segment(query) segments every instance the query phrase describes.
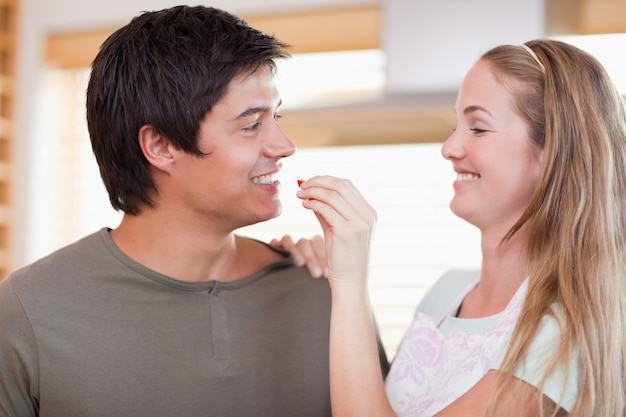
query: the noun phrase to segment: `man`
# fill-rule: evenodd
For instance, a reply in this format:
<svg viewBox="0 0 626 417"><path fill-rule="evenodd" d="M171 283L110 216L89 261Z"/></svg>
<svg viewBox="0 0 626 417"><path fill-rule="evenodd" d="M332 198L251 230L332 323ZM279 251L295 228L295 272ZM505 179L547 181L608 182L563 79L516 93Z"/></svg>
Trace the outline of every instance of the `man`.
<svg viewBox="0 0 626 417"><path fill-rule="evenodd" d="M326 281L312 279L305 269L295 267L289 256L263 243L235 235L236 228L277 217L280 211L278 175L282 158L292 155L295 147L277 124L281 100L274 83L275 60L287 57L283 43L252 28L234 16L215 8L181 6L138 16L106 40L93 63L87 94L87 117L92 146L113 207L125 211L120 225L114 231L106 228L12 274L0 284L0 415L13 417L32 416L90 417L95 416L269 416L330 416L328 362L330 294Z"/></svg>

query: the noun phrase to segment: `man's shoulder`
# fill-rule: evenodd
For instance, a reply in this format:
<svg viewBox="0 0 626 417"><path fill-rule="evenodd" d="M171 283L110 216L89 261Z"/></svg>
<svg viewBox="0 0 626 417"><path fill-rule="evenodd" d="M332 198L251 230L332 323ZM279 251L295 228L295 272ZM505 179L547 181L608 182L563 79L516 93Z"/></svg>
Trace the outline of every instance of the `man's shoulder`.
<svg viewBox="0 0 626 417"><path fill-rule="evenodd" d="M301 296L313 300L325 300L329 302L331 297L329 284L326 278L314 278L306 267L302 267L295 265L291 256L288 252L263 267L250 277L253 282L259 287L263 287L267 290L282 293L288 292L293 295Z"/></svg>
<svg viewBox="0 0 626 417"><path fill-rule="evenodd" d="M268 265L258 273L266 278L272 278L277 280L290 282L295 286L316 287L329 288L328 282L326 278L314 278L305 266L302 267L295 265L292 258L288 257L272 263Z"/></svg>
<svg viewBox="0 0 626 417"><path fill-rule="evenodd" d="M288 252L257 239L245 237L239 237L246 260L247 264L250 265L250 274L253 275L271 276L284 278L288 276L290 280L298 279L308 283L319 280L312 277L306 267L299 267L294 264L292 255Z"/></svg>
<svg viewBox="0 0 626 417"><path fill-rule="evenodd" d="M102 243L98 233L94 233L61 248L29 264L15 270L7 276L4 280L0 281L0 286L4 283L10 283L14 288L27 287L35 287L43 285L52 277L56 275L65 275L74 270L79 269L84 269L89 262L90 258L97 253L102 253Z"/></svg>

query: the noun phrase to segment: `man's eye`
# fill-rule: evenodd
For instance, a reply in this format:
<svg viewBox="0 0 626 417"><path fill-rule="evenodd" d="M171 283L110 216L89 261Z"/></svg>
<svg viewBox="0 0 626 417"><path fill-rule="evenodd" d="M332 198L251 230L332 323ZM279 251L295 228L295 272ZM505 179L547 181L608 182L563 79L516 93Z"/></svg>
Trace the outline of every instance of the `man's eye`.
<svg viewBox="0 0 626 417"><path fill-rule="evenodd" d="M243 130L248 131L254 131L258 129L261 125L261 122L257 121L251 125L244 128Z"/></svg>
<svg viewBox="0 0 626 417"><path fill-rule="evenodd" d="M474 128L470 128L470 132L471 131L476 134L478 134L483 133L488 131L484 129Z"/></svg>
<svg viewBox="0 0 626 417"><path fill-rule="evenodd" d="M273 117L275 120L279 119L283 117L282 114L278 113L275 113L273 116Z"/></svg>

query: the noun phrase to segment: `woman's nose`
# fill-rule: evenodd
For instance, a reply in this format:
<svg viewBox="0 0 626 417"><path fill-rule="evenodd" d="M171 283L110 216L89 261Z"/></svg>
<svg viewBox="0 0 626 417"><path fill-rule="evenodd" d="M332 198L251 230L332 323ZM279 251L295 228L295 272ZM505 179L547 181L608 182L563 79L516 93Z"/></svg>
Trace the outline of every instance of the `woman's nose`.
<svg viewBox="0 0 626 417"><path fill-rule="evenodd" d="M441 154L446 160L457 159L461 157L463 153L462 141L459 133L456 129L452 133L442 145L441 150Z"/></svg>

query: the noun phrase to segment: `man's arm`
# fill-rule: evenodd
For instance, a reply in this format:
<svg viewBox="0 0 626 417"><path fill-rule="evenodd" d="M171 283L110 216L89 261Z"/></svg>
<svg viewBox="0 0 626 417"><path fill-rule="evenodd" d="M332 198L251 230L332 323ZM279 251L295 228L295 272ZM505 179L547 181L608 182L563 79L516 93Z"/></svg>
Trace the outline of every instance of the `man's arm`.
<svg viewBox="0 0 626 417"><path fill-rule="evenodd" d="M31 326L13 289L10 278L6 278L0 285L0 417L34 417L38 415L39 404L37 399L38 395L37 371L38 367L36 347L35 341Z"/></svg>

